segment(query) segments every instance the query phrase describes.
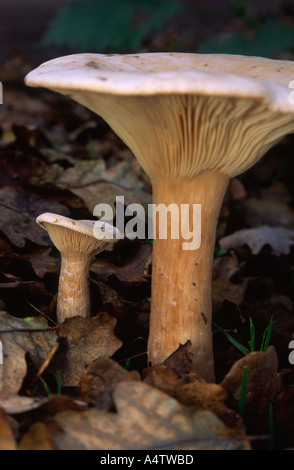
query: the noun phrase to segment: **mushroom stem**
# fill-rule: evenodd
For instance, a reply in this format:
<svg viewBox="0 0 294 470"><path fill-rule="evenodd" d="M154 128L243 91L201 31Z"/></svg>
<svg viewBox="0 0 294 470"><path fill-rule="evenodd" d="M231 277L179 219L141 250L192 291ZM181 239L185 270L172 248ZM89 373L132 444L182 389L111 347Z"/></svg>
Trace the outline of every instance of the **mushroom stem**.
<svg viewBox="0 0 294 470"><path fill-rule="evenodd" d="M90 290L88 276L91 256L81 255L71 256L73 255L63 254L61 261L61 267L59 281L59 286L57 304L57 319L58 323L61 323L68 318L76 316L89 317L91 313L91 309Z"/></svg>
<svg viewBox="0 0 294 470"><path fill-rule="evenodd" d="M163 239L158 238L159 227L156 223L154 239L152 274L152 301L148 350L148 357L152 365L161 363L182 344L190 340L191 344L190 350L192 358L192 370L208 381L214 381L214 367L211 322L211 282L217 220L228 183L229 177L217 171L205 171L191 179L169 180L161 180L153 181L153 204L176 204L181 215L181 204L189 204L189 216L190 230L194 229L191 225L193 204L201 204L201 243L199 248L193 251L189 250L183 250L183 243L188 241L182 237L180 228L178 239L167 238ZM169 235L170 231L171 218L167 225Z"/></svg>

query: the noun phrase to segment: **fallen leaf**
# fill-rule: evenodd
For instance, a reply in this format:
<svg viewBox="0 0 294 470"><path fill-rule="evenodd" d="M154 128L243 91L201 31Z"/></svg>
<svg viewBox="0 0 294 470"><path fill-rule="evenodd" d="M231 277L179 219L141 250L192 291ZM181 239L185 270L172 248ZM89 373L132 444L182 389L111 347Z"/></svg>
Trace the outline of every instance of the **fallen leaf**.
<svg viewBox="0 0 294 470"><path fill-rule="evenodd" d="M30 254L30 260L35 273L39 278L43 278L47 273L58 273L59 275L60 269L60 257L54 257L49 254L52 252L52 247L44 249L36 250Z"/></svg>
<svg viewBox="0 0 294 470"><path fill-rule="evenodd" d="M212 282L212 293L213 311L216 312L220 309L225 299L226 300L233 303L238 306L242 303L247 286L248 279L243 279L242 282L236 283L229 281L231 280L221 277Z"/></svg>
<svg viewBox="0 0 294 470"><path fill-rule="evenodd" d="M36 217L45 211L55 212L65 216L69 214L68 208L60 204L43 198L35 194L23 189L19 186L13 186L11 185L0 188L0 206L1 210L0 229L14 245L21 248L25 246L25 241L29 240L39 245L48 246L52 244L46 232L39 227L36 222Z"/></svg>
<svg viewBox="0 0 294 470"><path fill-rule="evenodd" d="M113 407L113 403L112 394L117 384L122 381L135 380L140 380L140 374L136 371L128 371L115 361L109 358L104 359L100 359L91 363L87 368L84 375L82 376L79 384L79 388L82 398L89 403L100 409L109 410Z"/></svg>
<svg viewBox="0 0 294 470"><path fill-rule="evenodd" d="M173 370L177 374L190 373L192 365L192 357L190 351L191 342L187 341L184 345L179 345L179 347L165 360L163 364L167 366Z"/></svg>
<svg viewBox="0 0 294 470"><path fill-rule="evenodd" d="M267 198L268 199L261 199L256 197L252 197L240 202L239 214L244 220L245 226L254 227L262 225L277 227L281 227L294 230L294 212L289 205L284 202Z"/></svg>
<svg viewBox="0 0 294 470"><path fill-rule="evenodd" d="M116 211L116 200L117 196L122 196L125 206L135 203L140 204L146 209L148 204L151 202L151 196L143 192L139 192L122 186L119 184L112 182L105 182L101 181L84 187L69 188L70 191L82 199L91 214L97 204L101 203L109 205L112 209L114 216Z"/></svg>
<svg viewBox="0 0 294 470"><path fill-rule="evenodd" d="M92 318L75 317L68 319L58 327L58 334L61 341L60 347L54 358L48 370L54 373L59 372L60 374L63 386L78 386L80 379L85 372L85 368L93 361L99 357L106 358L111 356L121 347L122 343L120 339L115 336L114 331L117 320L106 313L102 313Z"/></svg>
<svg viewBox="0 0 294 470"><path fill-rule="evenodd" d="M38 306L39 310L43 310L51 300L52 296L48 291L44 283L37 280L25 281L8 273L2 273L0 276L0 291L1 297L5 305L5 309L9 311L11 315L17 317L20 311L22 316L29 316L36 313L32 306Z"/></svg>
<svg viewBox="0 0 294 470"><path fill-rule="evenodd" d="M188 407L197 408L211 411L219 417L224 423L230 427L234 427L235 432L240 431L244 433L244 430L240 421L240 417L232 410L225 405L228 398L228 392L222 386L212 383L207 383L203 380L198 378L195 373L184 374L179 376L171 369L166 366L161 365L147 369L147 375L144 379L144 382L149 384L177 399L182 404Z"/></svg>
<svg viewBox="0 0 294 470"><path fill-rule="evenodd" d="M227 279L229 279L235 274L239 271L238 261L237 257L233 251L219 258L214 261L213 270L213 280L217 279L221 277Z"/></svg>
<svg viewBox="0 0 294 470"><path fill-rule="evenodd" d="M48 184L53 185L59 189L68 190L83 200L90 213L92 213L96 205L101 203L110 205L115 213L115 204L117 195L123 196L125 205L133 203L139 203L146 207L151 201L151 195L144 191L144 184L137 178L135 173L130 171L131 167L130 163L126 161L120 162L108 169L106 169L104 160L99 159L93 160L77 160L73 166L67 169L57 164L51 166L46 170L36 171L29 179L31 184L45 185Z"/></svg>
<svg viewBox="0 0 294 470"><path fill-rule="evenodd" d="M10 259L13 254L13 250L12 248L4 239L0 238L0 258L4 259Z"/></svg>
<svg viewBox="0 0 294 470"><path fill-rule="evenodd" d="M235 404L235 406L239 403L240 393L244 367L248 367L248 375L246 399L246 406L248 406L255 402L261 397L274 398L281 389L281 380L278 371L278 358L274 346L269 346L265 352L257 351L251 353L236 361L230 370L223 379L220 385L229 393L231 398Z"/></svg>
<svg viewBox="0 0 294 470"><path fill-rule="evenodd" d="M28 412L36 409L40 407L44 403L48 400L47 398L33 397L23 396L21 395L12 394L4 396L0 396L0 408L4 410L7 414L12 415L16 415Z"/></svg>
<svg viewBox="0 0 294 470"><path fill-rule="evenodd" d="M135 251L129 254L129 256L118 265L116 265L107 260L105 260L101 257L96 257L91 266L91 271L95 273L99 278L105 282L109 281L109 278L114 276L117 280L124 284L132 284L135 288L134 284L139 284L146 283L150 276L148 273L149 268L151 264L152 252L152 245L148 243L142 243L137 246Z"/></svg>
<svg viewBox="0 0 294 470"><path fill-rule="evenodd" d="M181 387L181 382L179 377L174 370L169 367L165 365L157 365L159 366L148 367L144 372L144 382L162 391L175 398L177 395L178 391Z"/></svg>
<svg viewBox="0 0 294 470"><path fill-rule="evenodd" d="M194 407L205 410L210 410L224 422L228 426L235 429L234 430L236 434L245 433L242 421L237 413L226 405L228 398L228 393L221 385L212 383L206 383L199 380L195 380L189 383L184 384L177 390L176 398L183 404L187 406Z"/></svg>
<svg viewBox="0 0 294 470"><path fill-rule="evenodd" d="M5 89L5 106L1 106L1 125L3 122L4 129L8 130L13 124L24 125L36 125L36 120L40 114L45 116L48 112L48 105L42 100L31 97L25 92L17 87L11 87L7 86ZM1 81L3 76L1 73Z"/></svg>
<svg viewBox="0 0 294 470"><path fill-rule="evenodd" d="M7 450L15 450L17 449L17 445L16 440L14 436L14 434L9 424L8 418L3 411L0 410L0 451Z"/></svg>
<svg viewBox="0 0 294 470"><path fill-rule="evenodd" d="M222 249L229 250L238 249L245 245L248 246L253 254L258 254L265 245L270 245L275 255L278 256L282 254L286 255L290 253L291 246L294 245L294 230L290 230L285 228L279 227L259 226L261 227L240 230L219 240L219 244Z"/></svg>
<svg viewBox="0 0 294 470"><path fill-rule="evenodd" d="M20 441L19 450L46 450L44 451L55 450L52 442L52 437L54 433L58 432L57 425L45 424L41 422L36 422L31 425L28 432L23 435Z"/></svg>
<svg viewBox="0 0 294 470"><path fill-rule="evenodd" d="M45 320L41 318L31 319L22 319L16 318L3 311L0 314L0 334L3 350L2 385L0 382L1 395L17 394L21 387L27 371L26 355L28 354L31 360L36 368L40 367L57 340L57 335L52 331L35 331L33 330L47 329L48 326Z"/></svg>
<svg viewBox="0 0 294 470"><path fill-rule="evenodd" d="M38 421L33 423L25 433L21 437L19 445L19 450L54 450L53 441L52 436L58 432L59 430L57 426L54 422L48 422L50 417L56 413L63 411L75 410L75 411L84 409L86 404L83 402L73 399L66 395L52 395L39 402L38 411L36 413L37 419L44 421L45 422Z"/></svg>
<svg viewBox="0 0 294 470"><path fill-rule="evenodd" d="M46 170L47 165L41 160L37 158L32 156L28 153L17 150L11 150L13 149L0 152L0 180L1 186L13 185L16 180L19 181L25 182L31 173L37 169L41 172Z"/></svg>
<svg viewBox="0 0 294 470"><path fill-rule="evenodd" d="M113 394L116 412L105 412L100 410L92 409L79 412L66 412L55 414L54 419L62 431L54 437L55 448L59 450L95 450L162 449L190 450L194 449L217 450L249 449L250 447L246 441L240 437L236 438L226 426L210 411L188 409L173 398L145 383L128 381L119 383Z"/></svg>

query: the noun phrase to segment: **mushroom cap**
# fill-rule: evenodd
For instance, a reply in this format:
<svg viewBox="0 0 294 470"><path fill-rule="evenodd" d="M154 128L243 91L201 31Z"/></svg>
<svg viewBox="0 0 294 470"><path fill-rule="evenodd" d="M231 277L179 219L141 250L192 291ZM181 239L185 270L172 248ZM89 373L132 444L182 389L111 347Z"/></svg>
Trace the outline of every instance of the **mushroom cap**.
<svg viewBox="0 0 294 470"><path fill-rule="evenodd" d="M88 220L76 220L60 215L53 213L43 213L37 217L36 222L49 233L51 240L59 251L63 254L80 253L84 255L91 255L96 254L103 250L110 242L115 242L118 237L119 231L111 225L104 222Z"/></svg>
<svg viewBox="0 0 294 470"><path fill-rule="evenodd" d="M264 58L225 54L162 53L120 54L102 54L84 53L65 56L45 62L26 76L25 81L27 85L49 88L60 92L69 93L73 90L77 90L124 95L185 94L203 94L219 96L227 96L259 98L266 102L275 110L294 112L294 106L290 103L289 96L290 92L289 85L294 76L294 62L285 60L275 60Z"/></svg>
<svg viewBox="0 0 294 470"><path fill-rule="evenodd" d="M225 54L155 53L108 55L86 53L66 56L46 62L28 74L25 79L27 85L46 87L70 96L102 117L129 147L153 182L157 179L193 178L203 171L218 171L230 177L238 175L252 166L275 144L286 134L294 132L294 105L291 93L294 74L294 62Z"/></svg>

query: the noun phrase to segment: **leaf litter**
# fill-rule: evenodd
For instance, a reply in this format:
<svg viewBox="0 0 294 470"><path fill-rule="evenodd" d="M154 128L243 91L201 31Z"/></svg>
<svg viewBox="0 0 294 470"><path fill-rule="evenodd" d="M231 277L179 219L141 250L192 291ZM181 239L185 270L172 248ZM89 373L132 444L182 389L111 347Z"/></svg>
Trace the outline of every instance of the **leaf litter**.
<svg viewBox="0 0 294 470"><path fill-rule="evenodd" d="M162 364L155 367L148 366L146 352L148 333L152 263L152 245L147 241L122 241L93 259L90 272L93 317L86 319L77 317L56 326L56 297L60 264L59 256L46 234L35 223L36 215L48 211L83 219L92 217L93 207L100 202L108 202L115 209L116 194L124 195L126 204L138 202L145 206L152 200L150 182L131 153L103 122L82 107L45 91L31 98L26 90L12 88L6 95L8 106L1 106L0 175L0 306L0 336L4 353L1 369L0 424L0 448L40 450L91 449L243 449L267 448L269 404L274 404L275 445L282 448L293 446L293 398L294 376L288 361L288 345L294 334L293 315L293 189L290 184L293 165L277 185L263 179L262 165L249 171L255 186L246 175L232 181L223 205L217 243L222 251L216 254L212 287L214 321L247 347L249 339L249 321L253 320L259 340L272 314L274 322L271 344L266 352L255 351L244 357L215 327L213 332L217 383L207 383L190 371L189 344L183 345ZM244 366L248 368L245 415L241 416L239 410Z"/></svg>

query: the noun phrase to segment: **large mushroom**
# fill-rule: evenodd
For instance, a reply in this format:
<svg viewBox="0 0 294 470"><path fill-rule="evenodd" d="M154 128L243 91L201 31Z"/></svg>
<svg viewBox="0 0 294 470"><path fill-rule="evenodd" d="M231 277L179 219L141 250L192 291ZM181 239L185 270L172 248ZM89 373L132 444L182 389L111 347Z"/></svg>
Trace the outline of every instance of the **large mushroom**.
<svg viewBox="0 0 294 470"><path fill-rule="evenodd" d="M109 224L87 220L76 220L60 215L52 213L43 213L37 217L36 221L41 227L47 231L53 243L61 255L61 267L59 279L59 284L57 300L57 320L59 324L67 319L75 316L90 317L91 311L91 302L88 275L92 257L105 249L108 244L116 241L118 233L117 229Z"/></svg>
<svg viewBox="0 0 294 470"><path fill-rule="evenodd" d="M193 358L193 370L210 382L214 380L214 368L211 323L211 280L217 220L229 179L245 171L257 162L269 148L285 135L294 131L294 107L289 98L289 84L294 76L294 62L229 55L209 55L178 53L145 53L133 55L78 54L55 59L43 64L26 76L27 85L46 87L69 96L104 118L131 149L152 181L154 204L189 204L191 221L193 204L201 204L201 246L194 251L182 249L186 241L180 233L179 238L160 239L155 232L152 273L152 299L148 352L151 365L160 363L188 339L191 343L190 351Z"/></svg>

